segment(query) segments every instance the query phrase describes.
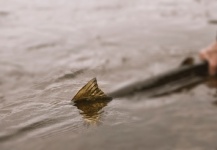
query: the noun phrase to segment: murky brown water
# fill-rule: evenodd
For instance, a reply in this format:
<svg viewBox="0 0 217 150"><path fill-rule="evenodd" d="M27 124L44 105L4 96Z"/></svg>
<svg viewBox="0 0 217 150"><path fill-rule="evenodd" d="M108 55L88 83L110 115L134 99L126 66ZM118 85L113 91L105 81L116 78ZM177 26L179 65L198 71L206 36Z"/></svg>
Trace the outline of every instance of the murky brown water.
<svg viewBox="0 0 217 150"><path fill-rule="evenodd" d="M35 1L23 0L0 1L0 84L0 150L7 150L54 150L62 149L66 150L105 149L116 149L183 150L215 150L217 146L217 108L213 103L216 99L215 94L216 90L202 84L189 91L185 91L168 96L151 99L144 98L142 94L114 100L107 104L99 115L99 125L85 125L84 115L80 114L78 109L69 102L80 87L93 77L98 77L99 86L107 93L120 84L146 78L176 67L186 56L196 56L199 50L215 39L217 12L217 4L215 0L139 0L135 1L125 0L78 0L39 0Z"/></svg>

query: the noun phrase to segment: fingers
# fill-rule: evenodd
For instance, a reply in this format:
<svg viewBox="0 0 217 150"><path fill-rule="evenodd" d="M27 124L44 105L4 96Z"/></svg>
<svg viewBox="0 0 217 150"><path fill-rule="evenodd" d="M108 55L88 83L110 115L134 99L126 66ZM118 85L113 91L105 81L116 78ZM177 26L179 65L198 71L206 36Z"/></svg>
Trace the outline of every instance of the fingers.
<svg viewBox="0 0 217 150"><path fill-rule="evenodd" d="M202 51L200 54L200 58L203 60L204 60L208 61L209 65L209 74L212 76L216 74L217 72L217 58L213 57L213 56L206 53L206 51Z"/></svg>
<svg viewBox="0 0 217 150"><path fill-rule="evenodd" d="M200 50L199 57L203 60L207 60L208 58L207 53L206 55L206 50L205 49L201 51Z"/></svg>
<svg viewBox="0 0 217 150"><path fill-rule="evenodd" d="M214 75L217 73L217 60L211 58L209 62L208 60L209 64L210 67L209 68L209 74L213 76Z"/></svg>
<svg viewBox="0 0 217 150"><path fill-rule="evenodd" d="M205 61L208 61L209 64L209 74L212 75L215 73L215 70L213 68L214 66L213 60L212 63L210 61L209 55L206 53L206 49L203 50L199 53L200 58ZM211 65L212 64L212 65Z"/></svg>
<svg viewBox="0 0 217 150"><path fill-rule="evenodd" d="M217 44L214 44L209 47L203 50L199 53L201 59L204 60L208 61L209 65L209 74L212 75L212 76L217 74Z"/></svg>

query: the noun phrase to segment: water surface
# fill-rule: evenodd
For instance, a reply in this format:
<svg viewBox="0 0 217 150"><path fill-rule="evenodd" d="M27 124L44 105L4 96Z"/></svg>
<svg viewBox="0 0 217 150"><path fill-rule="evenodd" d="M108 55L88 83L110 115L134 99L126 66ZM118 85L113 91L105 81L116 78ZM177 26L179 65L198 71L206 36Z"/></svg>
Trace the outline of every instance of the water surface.
<svg viewBox="0 0 217 150"><path fill-rule="evenodd" d="M215 88L211 88L204 84L199 85L189 91L184 91L163 97L152 99L146 99L142 93L119 99L115 99L102 108L102 113L98 114L99 123L90 125L85 124L84 116L70 101L76 92L88 81L96 76L100 86L105 92L110 92L115 86L147 78L177 67L182 60L189 56L197 56L198 51L213 41L216 33L216 25L213 20L217 20L216 11L217 4L215 0L154 0L139 0L135 1L125 0L91 0L87 1L63 0L40 0L36 1L20 0L0 1L0 72L0 150L7 150L40 150L45 149L49 150L68 149L78 150L93 149L117 149L182 150L215 150L217 146L216 142L217 136L217 107L212 103L216 100L215 93Z"/></svg>

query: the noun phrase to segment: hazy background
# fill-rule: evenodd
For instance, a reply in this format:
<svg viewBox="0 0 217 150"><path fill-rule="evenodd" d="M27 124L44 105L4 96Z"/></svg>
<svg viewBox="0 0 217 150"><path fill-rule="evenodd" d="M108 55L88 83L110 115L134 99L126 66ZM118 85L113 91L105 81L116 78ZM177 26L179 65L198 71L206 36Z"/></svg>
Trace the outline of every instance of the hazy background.
<svg viewBox="0 0 217 150"><path fill-rule="evenodd" d="M124 83L149 77L178 66L183 59L189 56L197 57L198 51L214 41L216 36L217 12L217 0L30 0L0 0L0 6L0 144L0 150L57 150L61 149L79 150L92 149L96 150L107 149L141 150L145 149L152 150L217 150L217 126L217 108L213 103L216 99L215 95L216 91L202 84L191 90L155 99L145 99L142 94L114 100L107 105L101 115L101 125L87 127L83 118L78 109L69 102L79 88L92 78L97 77L100 86L105 92L109 92L115 87Z"/></svg>

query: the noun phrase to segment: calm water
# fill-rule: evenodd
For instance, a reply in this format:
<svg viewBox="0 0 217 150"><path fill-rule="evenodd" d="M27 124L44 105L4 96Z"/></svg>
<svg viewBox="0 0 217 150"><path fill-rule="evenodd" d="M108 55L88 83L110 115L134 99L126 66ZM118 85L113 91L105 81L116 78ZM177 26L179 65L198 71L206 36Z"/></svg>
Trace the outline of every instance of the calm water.
<svg viewBox="0 0 217 150"><path fill-rule="evenodd" d="M70 100L83 85L93 77L97 77L99 85L105 92L109 92L117 86L130 82L147 78L177 67L182 60L188 56L197 56L198 51L215 39L217 14L217 4L215 0L139 0L135 1L129 0L81 0L77 1L73 0L1 0L0 5L0 115L0 150L60 150L110 149L141 150L145 149L152 150L217 150L217 108L213 103L216 99L215 95L216 90L204 84L198 86L191 90L153 99L147 99L141 94L114 100L107 104L100 112L93 115L92 121L98 120L90 124L90 118L81 113L77 108L71 104Z"/></svg>

